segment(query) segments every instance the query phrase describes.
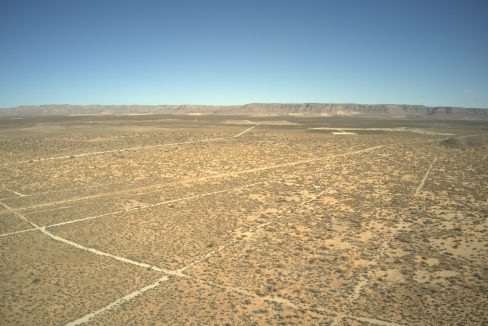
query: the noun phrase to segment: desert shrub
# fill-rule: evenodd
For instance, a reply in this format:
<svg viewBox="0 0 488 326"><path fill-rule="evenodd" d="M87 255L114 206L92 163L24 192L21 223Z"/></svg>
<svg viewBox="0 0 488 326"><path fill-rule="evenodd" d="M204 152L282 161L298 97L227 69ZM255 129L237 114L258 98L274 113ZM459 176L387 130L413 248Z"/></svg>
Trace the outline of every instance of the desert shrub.
<svg viewBox="0 0 488 326"><path fill-rule="evenodd" d="M446 147L458 149L481 148L488 146L488 136L482 135L470 137L461 138L451 137L441 141L440 144Z"/></svg>
<svg viewBox="0 0 488 326"><path fill-rule="evenodd" d="M455 138L451 137L447 139L441 141L440 144L446 147L458 149L466 149L466 145L463 139Z"/></svg>

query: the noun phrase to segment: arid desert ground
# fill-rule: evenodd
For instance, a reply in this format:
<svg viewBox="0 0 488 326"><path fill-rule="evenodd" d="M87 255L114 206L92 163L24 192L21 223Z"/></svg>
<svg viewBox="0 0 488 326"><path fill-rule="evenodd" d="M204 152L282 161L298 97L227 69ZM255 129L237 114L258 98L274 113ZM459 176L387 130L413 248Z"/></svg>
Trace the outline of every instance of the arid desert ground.
<svg viewBox="0 0 488 326"><path fill-rule="evenodd" d="M0 325L127 325L260 325L265 324L328 325L488 325L488 123L468 121L392 120L340 118L233 117L154 115L115 117L49 117L0 120Z"/></svg>

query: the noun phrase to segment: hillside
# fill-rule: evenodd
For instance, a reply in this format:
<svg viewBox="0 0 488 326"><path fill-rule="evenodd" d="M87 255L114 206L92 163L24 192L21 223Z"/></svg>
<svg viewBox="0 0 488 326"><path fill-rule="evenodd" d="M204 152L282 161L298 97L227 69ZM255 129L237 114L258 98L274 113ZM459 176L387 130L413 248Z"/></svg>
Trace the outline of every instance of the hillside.
<svg viewBox="0 0 488 326"><path fill-rule="evenodd" d="M9 118L33 116L107 115L134 115L157 114L222 115L276 116L288 115L297 116L349 116L362 117L417 118L460 119L488 119L488 109L457 108L451 107L430 107L418 105L396 105L332 104L304 103L305 104L253 103L240 106L171 105L89 105L85 106L75 105L57 105L23 106L12 108L0 109L0 118Z"/></svg>

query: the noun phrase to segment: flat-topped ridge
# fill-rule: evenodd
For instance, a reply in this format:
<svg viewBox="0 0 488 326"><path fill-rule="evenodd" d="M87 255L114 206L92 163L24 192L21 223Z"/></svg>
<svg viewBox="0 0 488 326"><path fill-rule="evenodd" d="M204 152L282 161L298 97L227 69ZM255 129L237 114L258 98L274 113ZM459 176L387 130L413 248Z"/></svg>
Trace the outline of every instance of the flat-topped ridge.
<svg viewBox="0 0 488 326"><path fill-rule="evenodd" d="M342 116L369 117L414 118L477 119L488 119L488 109L448 107L430 107L421 105L369 104L306 103L252 103L244 105L218 106L204 105L70 105L66 104L58 105L23 106L12 108L0 109L0 118L9 118L31 116L70 116L93 115L141 115L164 114L199 115L238 115L261 116Z"/></svg>

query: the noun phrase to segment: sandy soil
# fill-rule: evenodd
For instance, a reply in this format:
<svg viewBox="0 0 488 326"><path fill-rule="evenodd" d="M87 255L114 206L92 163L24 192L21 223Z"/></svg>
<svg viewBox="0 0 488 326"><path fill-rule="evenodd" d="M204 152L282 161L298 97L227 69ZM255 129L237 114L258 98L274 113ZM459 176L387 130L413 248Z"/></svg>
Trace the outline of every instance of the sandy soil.
<svg viewBox="0 0 488 326"><path fill-rule="evenodd" d="M0 130L0 296L2 325L38 324L185 324L403 325L486 324L488 300L488 200L488 146L479 135L488 134L488 126L437 122L434 130L426 126L391 127L385 122L346 120L331 126L329 118L290 118L235 120L204 116L154 120L135 117L75 117L47 120L0 121L5 128ZM476 139L459 147L445 145L446 134ZM351 135L341 138L332 133Z"/></svg>

